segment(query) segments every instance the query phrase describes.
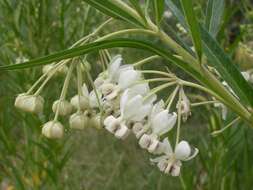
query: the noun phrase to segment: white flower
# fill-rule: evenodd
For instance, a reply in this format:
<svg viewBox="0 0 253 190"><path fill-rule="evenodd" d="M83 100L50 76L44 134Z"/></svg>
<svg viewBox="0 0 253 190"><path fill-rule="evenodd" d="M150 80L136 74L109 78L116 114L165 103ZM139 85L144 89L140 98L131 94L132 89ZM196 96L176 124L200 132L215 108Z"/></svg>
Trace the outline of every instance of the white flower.
<svg viewBox="0 0 253 190"><path fill-rule="evenodd" d="M156 136L160 136L166 133L172 129L176 123L177 119L177 114L175 113L169 113L169 111L168 110L164 110L164 103L165 102L161 101L154 105L150 115L150 119L151 125L152 133L158 135Z"/></svg>
<svg viewBox="0 0 253 190"><path fill-rule="evenodd" d="M196 148L194 148L193 152L188 142L186 141L182 141L178 143L176 147L174 153L171 146L168 140L168 138L165 138L163 142L163 148L165 155L158 157L154 159L151 159L151 162L156 163L160 171L161 171L167 174L171 174L173 176L179 176L182 163L181 161L187 161L193 159L198 153L198 149Z"/></svg>
<svg viewBox="0 0 253 190"><path fill-rule="evenodd" d="M75 129L79 129L81 130L85 128L85 126L86 128L89 122L89 118L83 113L73 113L75 114L71 115L69 120L70 128Z"/></svg>
<svg viewBox="0 0 253 190"><path fill-rule="evenodd" d="M171 130L174 126L177 120L177 114L175 113L172 114L168 113L168 110L164 110L164 103L162 100L153 106L148 118L148 123L145 125L141 125L139 124L138 126L134 125L133 127L133 131L137 138L140 138L139 143L139 144L142 148L146 149L151 153L156 154L160 154L161 152L161 144L159 141L159 137ZM149 134L143 134L150 130Z"/></svg>
<svg viewBox="0 0 253 190"><path fill-rule="evenodd" d="M145 134L140 138L139 143L140 147L144 149L145 149L149 150L147 151L153 154L161 154L163 152L163 148L162 144L158 139L156 135L152 134L150 135Z"/></svg>
<svg viewBox="0 0 253 190"><path fill-rule="evenodd" d="M54 102L52 108L53 112L56 113L58 108L59 112L59 115L63 116L68 115L72 112L72 106L68 101L64 100L58 100Z"/></svg>
<svg viewBox="0 0 253 190"><path fill-rule="evenodd" d="M141 121L149 114L151 109L152 109L152 105L150 104L145 104L145 103L142 96L141 95L137 95L130 89L126 89L128 90L125 90L121 97L120 102L120 108L121 116L122 120L133 121Z"/></svg>
<svg viewBox="0 0 253 190"><path fill-rule="evenodd" d="M64 133L64 129L63 125L60 122L56 121L51 121L47 122L47 123L43 125L42 132L43 135L48 138L62 138Z"/></svg>
<svg viewBox="0 0 253 190"><path fill-rule="evenodd" d="M107 130L111 133L115 135L115 137L120 138L118 139L123 139L123 140L130 134L130 130L128 129L126 125L125 125L120 121L121 120L112 116L108 116L104 121L104 123L106 130Z"/></svg>
<svg viewBox="0 0 253 190"><path fill-rule="evenodd" d="M24 111L34 113L42 113L43 110L44 100L41 96L30 95L24 94L19 94L16 99L15 102L15 107L16 107Z"/></svg>

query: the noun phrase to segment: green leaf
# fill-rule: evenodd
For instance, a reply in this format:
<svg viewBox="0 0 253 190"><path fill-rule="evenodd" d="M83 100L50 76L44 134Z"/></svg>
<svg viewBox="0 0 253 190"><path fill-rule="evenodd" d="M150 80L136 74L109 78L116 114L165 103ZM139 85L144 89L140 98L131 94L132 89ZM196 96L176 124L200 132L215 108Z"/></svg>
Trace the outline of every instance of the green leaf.
<svg viewBox="0 0 253 190"><path fill-rule="evenodd" d="M121 7L109 0L106 1L102 0L84 0L85 2L89 4L93 7L99 10L105 14L112 17L119 19L121 19L134 25L138 26L145 27L145 24L131 14L125 10L123 9L125 8Z"/></svg>
<svg viewBox="0 0 253 190"><path fill-rule="evenodd" d="M191 35L192 39L195 49L196 52L199 60L199 62L201 62L202 54L202 45L200 31L198 22L196 18L195 13L193 9L193 5L192 0L181 0L181 3L183 8L184 14L186 18Z"/></svg>
<svg viewBox="0 0 253 190"><path fill-rule="evenodd" d="M210 34L214 37L216 37L217 33L219 32L222 21L223 14L224 10L224 6L225 6L224 0L209 0L208 3L206 13L206 19L205 23L208 30Z"/></svg>
<svg viewBox="0 0 253 190"><path fill-rule="evenodd" d="M205 53L209 60L209 63L216 68L223 78L229 85L238 96L245 103L250 102L252 106L253 104L253 92L252 88L244 78L241 74L239 70L232 61L230 57L227 55L225 53L214 38L208 33L204 27L201 27L201 32L204 44Z"/></svg>
<svg viewBox="0 0 253 190"><path fill-rule="evenodd" d="M146 24L146 21L147 23L145 15L139 3L139 0L129 0L129 1L138 13Z"/></svg>
<svg viewBox="0 0 253 190"><path fill-rule="evenodd" d="M119 47L126 47L147 50L155 54L159 55L169 61L173 63L185 71L196 79L203 82L204 81L202 76L194 69L192 65L185 62L178 58L174 57L172 53L171 53L166 50L161 49L158 45L155 45L149 42L146 42L142 40L124 39L114 39L112 40L107 40L103 41L95 42L74 48L62 51L46 56L29 61L24 63L4 66L0 66L0 71L9 70L13 70L29 68L36 66L46 65L47 64L65 59L71 58L89 53L90 52L99 50L104 49Z"/></svg>
<svg viewBox="0 0 253 190"><path fill-rule="evenodd" d="M203 26L200 27L201 37L202 35L203 50L205 53L212 66L215 67L222 77L228 84L236 94L239 98L239 99L245 103L250 105L253 106L253 89L240 73L240 72L233 62L229 57L224 51L217 41L215 40L209 32L205 30ZM170 0L166 0L167 4L170 9L177 18L180 23L187 29L186 23L184 19L183 14L179 8Z"/></svg>
<svg viewBox="0 0 253 190"><path fill-rule="evenodd" d="M153 5L155 12L155 17L157 26L160 26L161 20L162 20L165 6L165 4L164 0L155 0L153 1Z"/></svg>

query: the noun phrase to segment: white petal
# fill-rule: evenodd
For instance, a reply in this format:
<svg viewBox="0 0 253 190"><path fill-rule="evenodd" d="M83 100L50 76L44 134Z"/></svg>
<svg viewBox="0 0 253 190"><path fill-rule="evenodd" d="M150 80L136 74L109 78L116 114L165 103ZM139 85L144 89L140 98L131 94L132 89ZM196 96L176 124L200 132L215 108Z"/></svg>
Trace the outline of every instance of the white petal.
<svg viewBox="0 0 253 190"><path fill-rule="evenodd" d="M138 111L139 109L142 105L142 100L143 100L142 96L138 95L130 99L127 103L123 108L124 109L120 108L121 110L122 116L125 120L129 119L135 115Z"/></svg>
<svg viewBox="0 0 253 190"><path fill-rule="evenodd" d="M148 83L144 83L142 84L137 84L131 87L130 89L137 94L144 95L146 95L150 90Z"/></svg>
<svg viewBox="0 0 253 190"><path fill-rule="evenodd" d="M150 160L151 162L156 163L163 161L165 161L169 158L165 155L164 155L151 159Z"/></svg>
<svg viewBox="0 0 253 190"><path fill-rule="evenodd" d="M155 115L164 110L164 101L162 100L160 101L153 106L150 116L151 118L155 117Z"/></svg>
<svg viewBox="0 0 253 190"><path fill-rule="evenodd" d="M82 90L83 96L88 97L89 97L89 92L87 87L85 83L84 83L82 87Z"/></svg>
<svg viewBox="0 0 253 190"><path fill-rule="evenodd" d="M97 97L95 91L94 90L90 92L89 97L89 102L91 107L94 108L98 107L99 105ZM99 100L101 103L102 94L97 91Z"/></svg>
<svg viewBox="0 0 253 190"><path fill-rule="evenodd" d="M165 110L159 113L152 119L151 124L151 125L153 132L154 133L158 135L162 135L166 133L170 130L171 130L174 125L175 125L176 121L176 115L174 114L170 114L169 115L168 110Z"/></svg>
<svg viewBox="0 0 253 190"><path fill-rule="evenodd" d="M163 146L163 150L165 154L169 156L173 154L172 146L171 145L168 139L169 138L165 138L163 141L163 145L161 146Z"/></svg>
<svg viewBox="0 0 253 190"><path fill-rule="evenodd" d="M152 106L150 105L144 105L140 107L138 111L131 119L133 121L142 121L150 112L152 108Z"/></svg>
<svg viewBox="0 0 253 190"><path fill-rule="evenodd" d="M129 100L130 96L129 98L129 89L128 89L124 91L121 97L120 102L120 106L121 110L124 110L125 106L126 105L128 100Z"/></svg>
<svg viewBox="0 0 253 190"><path fill-rule="evenodd" d="M123 59L122 60L122 56L120 55L116 55L111 61L108 69L109 75L111 81L115 81L117 76L117 74L118 72Z"/></svg>
<svg viewBox="0 0 253 190"><path fill-rule="evenodd" d="M175 151L175 155L176 159L183 160L185 160L190 156L191 152L191 148L188 142L184 141L182 141L176 146Z"/></svg>
<svg viewBox="0 0 253 190"><path fill-rule="evenodd" d="M137 81L141 79L141 75L138 71L132 70L128 70L121 72L119 78L119 86L121 89L125 89L129 87Z"/></svg>
<svg viewBox="0 0 253 190"><path fill-rule="evenodd" d="M150 96L146 99L145 99L143 103L146 104L152 104L157 100L157 96L158 95L154 94Z"/></svg>

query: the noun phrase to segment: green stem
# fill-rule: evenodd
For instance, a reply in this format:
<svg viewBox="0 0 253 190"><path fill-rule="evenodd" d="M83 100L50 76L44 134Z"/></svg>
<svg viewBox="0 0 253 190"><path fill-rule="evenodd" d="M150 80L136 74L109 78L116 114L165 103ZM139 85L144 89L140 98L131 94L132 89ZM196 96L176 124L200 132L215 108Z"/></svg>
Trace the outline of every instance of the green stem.
<svg viewBox="0 0 253 190"><path fill-rule="evenodd" d="M166 106L168 103L167 110L170 110L171 106L173 102L180 87L181 86L177 86L171 95L170 95L165 104Z"/></svg>
<svg viewBox="0 0 253 190"><path fill-rule="evenodd" d="M142 66L144 64L155 60L161 57L157 55L153 55L155 56L151 56L147 58L146 58L135 63L133 63L133 66L136 67Z"/></svg>
<svg viewBox="0 0 253 190"><path fill-rule="evenodd" d="M82 63L76 63L78 64L76 68L77 74L77 83L78 95L79 103L78 112L82 111L81 110L81 97L83 96L82 89L82 75L81 66L80 64Z"/></svg>
<svg viewBox="0 0 253 190"><path fill-rule="evenodd" d="M181 109L182 103L182 87L181 85L179 92L178 107L178 115L177 120L178 118L177 123L177 129L176 138L175 149L177 145L178 145L180 136L181 119L182 113L181 113L182 111L182 107Z"/></svg>
<svg viewBox="0 0 253 190"><path fill-rule="evenodd" d="M193 103L192 102L191 107L195 107L204 105L211 104L218 103L218 101L205 101L203 102Z"/></svg>
<svg viewBox="0 0 253 190"><path fill-rule="evenodd" d="M242 118L238 117L235 119L226 126L220 130L219 130L212 132L212 134L211 135L215 137L222 133L227 129L229 128L236 123Z"/></svg>
<svg viewBox="0 0 253 190"><path fill-rule="evenodd" d="M138 72L146 74L157 74L165 76L171 78L175 78L175 75L170 74L165 72L153 70L141 70Z"/></svg>
<svg viewBox="0 0 253 190"><path fill-rule="evenodd" d="M70 80L73 69L75 65L76 64L71 64L65 79L64 83L60 97L59 102L57 105L56 111L54 119L54 121L57 121L58 120L59 110L60 105L63 100L65 99L66 95Z"/></svg>
<svg viewBox="0 0 253 190"><path fill-rule="evenodd" d="M146 100L156 93L164 89L173 85L177 83L178 82L170 82L165 84L164 84L157 87L151 90L150 93L143 98L144 102Z"/></svg>

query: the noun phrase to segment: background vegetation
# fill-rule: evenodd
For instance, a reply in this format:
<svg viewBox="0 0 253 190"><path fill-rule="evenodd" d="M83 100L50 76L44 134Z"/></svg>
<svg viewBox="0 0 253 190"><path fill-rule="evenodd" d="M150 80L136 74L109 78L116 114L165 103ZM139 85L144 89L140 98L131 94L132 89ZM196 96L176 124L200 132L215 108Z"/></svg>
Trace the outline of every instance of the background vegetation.
<svg viewBox="0 0 253 190"><path fill-rule="evenodd" d="M16 95L28 89L41 74L41 68L35 68L18 71L0 73L0 189L6 190L15 189L57 189L94 190L99 189L136 190L147 189L151 190L176 189L209 189L248 190L253 189L253 168L252 163L253 153L252 130L246 127L234 126L218 137L211 137L210 132L223 126L227 123L220 118L219 110L214 110L209 107L195 108L194 113L184 130L185 137L200 149L200 153L196 160L184 164L181 178L174 178L161 174L156 167L150 165L148 154L139 148L134 137L122 142L114 138L105 131L89 128L80 132L67 130L65 137L61 140L47 140L41 136L41 125L52 117L51 104L59 95L59 87L64 79L60 77L54 79L42 94L49 101L43 114L38 116L22 113L14 108L13 103ZM30 59L68 48L72 44L83 36L88 34L108 18L80 0L0 0L0 65L17 64L18 60L26 58ZM251 39L253 14L251 0L227 0L223 17L222 27L218 35L218 40L232 57L246 69L251 68L252 60L250 51L244 56L238 56L241 50L245 53L242 44L252 47ZM112 55L117 52L122 53L126 63L131 63L143 57L147 57L147 53L142 51L121 50L111 51ZM96 75L99 71L98 62L98 52L88 57L92 67L92 74ZM201 19L206 7L206 1L198 0L195 7ZM164 19L163 25L169 30L169 26L176 26L176 21L173 17ZM116 25L112 25L102 32L107 33L116 29ZM187 77L172 67L170 69L176 72L182 77ZM153 67L152 63L148 67ZM170 92L165 92L162 96Z"/></svg>

